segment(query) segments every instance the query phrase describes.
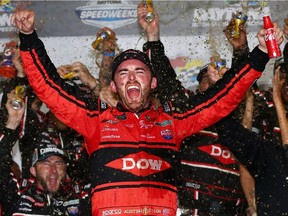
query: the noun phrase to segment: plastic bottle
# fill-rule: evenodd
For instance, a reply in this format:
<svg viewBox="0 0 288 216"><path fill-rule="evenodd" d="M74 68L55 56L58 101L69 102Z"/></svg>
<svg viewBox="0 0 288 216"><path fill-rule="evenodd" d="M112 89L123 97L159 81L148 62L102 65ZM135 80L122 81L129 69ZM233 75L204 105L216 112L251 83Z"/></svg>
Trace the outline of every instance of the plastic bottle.
<svg viewBox="0 0 288 216"><path fill-rule="evenodd" d="M268 52L269 58L276 58L282 56L281 51L277 43L276 44L275 33L273 29L273 24L269 15L264 15L263 17L264 27L267 31L267 33L264 38L265 40Z"/></svg>

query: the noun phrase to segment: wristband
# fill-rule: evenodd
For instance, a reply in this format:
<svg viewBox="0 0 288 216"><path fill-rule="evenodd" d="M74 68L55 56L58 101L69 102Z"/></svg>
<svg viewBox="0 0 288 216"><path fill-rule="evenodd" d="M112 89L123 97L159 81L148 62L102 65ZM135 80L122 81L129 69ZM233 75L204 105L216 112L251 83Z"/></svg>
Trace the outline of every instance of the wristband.
<svg viewBox="0 0 288 216"><path fill-rule="evenodd" d="M103 52L103 54L104 56L113 57L115 56L115 53L113 52Z"/></svg>
<svg viewBox="0 0 288 216"><path fill-rule="evenodd" d="M94 92L99 83L97 79L96 81L96 85L90 89L90 92Z"/></svg>

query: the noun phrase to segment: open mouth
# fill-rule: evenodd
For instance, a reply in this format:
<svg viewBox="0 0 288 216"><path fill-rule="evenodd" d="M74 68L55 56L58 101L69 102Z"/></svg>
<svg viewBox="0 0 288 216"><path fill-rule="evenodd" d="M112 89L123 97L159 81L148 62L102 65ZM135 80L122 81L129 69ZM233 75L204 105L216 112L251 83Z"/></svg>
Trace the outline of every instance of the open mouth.
<svg viewBox="0 0 288 216"><path fill-rule="evenodd" d="M139 86L133 85L132 85L128 87L127 90L127 94L129 98L138 98L140 94L140 90Z"/></svg>

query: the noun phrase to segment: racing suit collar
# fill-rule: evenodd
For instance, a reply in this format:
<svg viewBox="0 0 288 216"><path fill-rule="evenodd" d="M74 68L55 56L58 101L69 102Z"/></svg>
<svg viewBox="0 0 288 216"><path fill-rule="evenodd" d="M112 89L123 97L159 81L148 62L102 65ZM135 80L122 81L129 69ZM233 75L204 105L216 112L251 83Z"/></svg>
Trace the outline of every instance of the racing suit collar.
<svg viewBox="0 0 288 216"><path fill-rule="evenodd" d="M121 101L119 101L116 106L117 110L121 112L130 112L129 110L125 108L125 107ZM150 104L146 107L142 109L135 113L138 115L138 116L146 110L147 110L151 109L152 105L151 101Z"/></svg>
<svg viewBox="0 0 288 216"><path fill-rule="evenodd" d="M158 106L154 106L153 102L150 102L150 103L147 107L140 110L136 113L134 113L138 116L139 116L144 113L145 113L145 118L150 121L152 121L156 119L159 115L159 111L157 107ZM126 113L130 111L124 107L124 105L120 102L118 102L118 103L115 110L112 109L112 113L114 117L120 120L123 120L127 118Z"/></svg>

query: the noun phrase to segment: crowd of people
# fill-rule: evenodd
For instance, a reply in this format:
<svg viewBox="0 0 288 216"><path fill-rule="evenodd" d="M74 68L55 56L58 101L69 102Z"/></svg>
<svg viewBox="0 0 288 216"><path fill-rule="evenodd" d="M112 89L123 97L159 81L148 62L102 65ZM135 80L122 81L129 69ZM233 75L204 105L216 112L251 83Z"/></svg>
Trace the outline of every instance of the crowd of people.
<svg viewBox="0 0 288 216"><path fill-rule="evenodd" d="M223 32L233 48L232 66L217 67L219 59L213 59L200 69L197 79L199 86L197 92L190 91L181 84L165 53L164 45L160 39L159 14L154 10L155 18L149 23L145 18L148 12L144 4L140 3L137 10L139 24L146 34L148 40L143 46L143 51L130 49L119 53L116 35L111 29L103 28L97 33L96 38L107 31L113 35L101 41L101 46L95 48L101 55L99 78L93 77L85 65L79 62L56 67L51 61L35 29L35 13L29 10L17 10L12 17L12 22L19 30L20 47L13 47L13 64L17 73L4 84L1 105L0 136L0 185L2 189L0 200L2 215L143 215L180 216L201 215L288 215L286 202L288 125L286 114L288 97L288 45L283 51L283 57L275 62L272 88L264 92L259 90L256 81L261 75L269 59L264 38L267 31L261 28L257 35L259 43L250 53L244 25L240 25L240 38L233 38L231 34L234 23L233 18ZM288 25L284 24L283 30L274 22L275 38L279 46L283 41L283 35L288 36ZM17 166L10 154L15 143L19 143L21 155L21 167ZM43 102L50 110L45 113L40 109ZM18 91L19 85L25 93L21 98ZM16 99L19 107L10 106Z"/></svg>

